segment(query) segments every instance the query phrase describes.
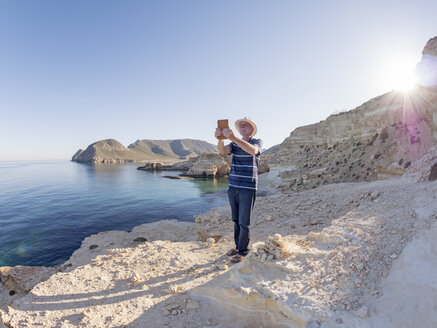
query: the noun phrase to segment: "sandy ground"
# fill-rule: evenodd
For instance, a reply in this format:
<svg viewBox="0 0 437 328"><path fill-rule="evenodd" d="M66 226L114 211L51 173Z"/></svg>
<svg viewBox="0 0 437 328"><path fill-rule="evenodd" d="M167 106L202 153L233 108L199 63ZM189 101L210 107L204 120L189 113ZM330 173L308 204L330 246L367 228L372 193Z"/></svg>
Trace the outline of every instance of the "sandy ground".
<svg viewBox="0 0 437 328"><path fill-rule="evenodd" d="M46 280L37 284L27 293L24 287L12 296L8 295L12 288L18 288L25 275L11 272L11 279L1 287L0 299L1 319L6 327L417 327L437 327L437 321L437 212L437 182L419 182L411 176L383 181L333 184L310 190L257 198L251 229L251 252L242 263L234 265L224 253L232 247L232 223L228 206L216 208L196 218L196 224L167 221L142 225L130 232L110 231L88 237L68 261Z"/></svg>

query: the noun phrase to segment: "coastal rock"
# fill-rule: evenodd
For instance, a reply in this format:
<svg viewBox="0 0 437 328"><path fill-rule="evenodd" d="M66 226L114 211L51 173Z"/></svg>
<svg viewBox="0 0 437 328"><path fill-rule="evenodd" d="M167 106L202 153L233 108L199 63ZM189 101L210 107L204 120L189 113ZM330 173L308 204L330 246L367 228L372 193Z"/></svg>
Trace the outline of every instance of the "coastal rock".
<svg viewBox="0 0 437 328"><path fill-rule="evenodd" d="M229 174L231 157L229 156L223 156L212 152L201 154L198 158L184 175L192 177L217 177Z"/></svg>
<svg viewBox="0 0 437 328"><path fill-rule="evenodd" d="M219 177L228 175L230 171L230 167L232 160L232 155L227 156L225 155L220 155L216 153L211 152L209 153L204 153L194 160L188 170L184 175L194 177ZM268 155L264 156L263 153L260 158L260 164L258 168L258 175L270 171L270 169L267 158L268 158Z"/></svg>
<svg viewBox="0 0 437 328"><path fill-rule="evenodd" d="M44 267L36 267L16 266L14 267L0 267L0 273L1 283L3 287L10 291L17 292L23 294L27 293L38 283L46 280L52 275L58 271L54 268Z"/></svg>
<svg viewBox="0 0 437 328"><path fill-rule="evenodd" d="M426 55L437 56L437 37L434 37L429 40L428 41L424 48L422 52L422 55Z"/></svg>
<svg viewBox="0 0 437 328"><path fill-rule="evenodd" d="M157 159L160 158L182 160L186 160L192 157L195 157L205 152L217 152L217 146L200 140L187 139L165 140L149 140L145 139L143 140L138 140L134 143L128 146L128 148L136 152L142 153L153 157Z"/></svg>
<svg viewBox="0 0 437 328"><path fill-rule="evenodd" d="M326 184L344 182L370 181L403 175L411 164L425 155L428 150L437 143L437 92L430 89L417 87L414 104L411 99L405 99L403 95L394 91L371 100L351 111L332 115L322 122L298 128L291 133L280 146L279 151L270 161L271 170L278 172L279 182L276 186L282 191L307 189Z"/></svg>
<svg viewBox="0 0 437 328"><path fill-rule="evenodd" d="M196 178L202 178L206 177L211 178L225 176L229 174L232 157L220 155L215 152L207 152L199 155L200 156L192 157L186 161L182 161L171 163L166 163L155 161L146 163L146 164L137 168L138 170L151 171L169 170L184 171L184 176ZM259 174L271 171L267 159L274 155L272 154L261 155L260 164L258 171Z"/></svg>
<svg viewBox="0 0 437 328"><path fill-rule="evenodd" d="M173 169L173 165L171 164L166 164L158 162L149 162L151 163L147 163L143 166L136 168L139 170L171 170Z"/></svg>
<svg viewBox="0 0 437 328"><path fill-rule="evenodd" d="M295 129L284 141L274 155L268 160L271 172L276 172L277 181L269 181L282 191L299 190L313 188L331 183L369 181L384 179L405 174L413 162L421 159L437 142L437 91L433 86L437 85L437 37L429 40L423 51L422 61L417 65L417 74L423 78L412 92L406 93L399 91L393 91L374 98L350 111L333 114L323 121Z"/></svg>
<svg viewBox="0 0 437 328"><path fill-rule="evenodd" d="M173 163L177 161L185 160L200 155L202 152L218 150L216 146L201 140L186 139L166 140L138 140L134 143L126 147L119 142L113 139L105 139L89 145L85 151L78 150L71 160L81 163L92 163L96 164L103 163L119 163L144 162L154 160L169 161Z"/></svg>
<svg viewBox="0 0 437 328"><path fill-rule="evenodd" d="M415 71L417 78L417 83L423 86L434 88L437 88L437 36L428 41L424 49L423 49L421 61L416 65Z"/></svg>
<svg viewBox="0 0 437 328"><path fill-rule="evenodd" d="M84 150L80 149L73 155L72 160L73 161L77 161L79 157L83 152L83 151Z"/></svg>
<svg viewBox="0 0 437 328"><path fill-rule="evenodd" d="M189 170L198 159L200 157L196 156L198 157L191 157L189 160L169 163L165 163L153 161L154 162L149 162L142 166L137 168L138 170L153 171L166 170L185 171Z"/></svg>
<svg viewBox="0 0 437 328"><path fill-rule="evenodd" d="M83 151L79 151L73 156L72 160L80 163L117 163L132 162L136 160L140 160L142 157L136 154L132 157L131 151L125 147L119 142L113 139L106 139L94 143L90 145Z"/></svg>

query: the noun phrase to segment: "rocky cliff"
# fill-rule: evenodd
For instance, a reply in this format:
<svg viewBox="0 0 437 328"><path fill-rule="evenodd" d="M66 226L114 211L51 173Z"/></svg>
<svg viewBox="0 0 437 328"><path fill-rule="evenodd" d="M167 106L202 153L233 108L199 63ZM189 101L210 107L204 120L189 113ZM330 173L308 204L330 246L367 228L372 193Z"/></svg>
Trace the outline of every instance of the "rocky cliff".
<svg viewBox="0 0 437 328"><path fill-rule="evenodd" d="M404 174L412 162L421 158L437 141L437 56L437 38L433 38L426 44L421 62L417 65L418 85L408 93L393 91L370 100L350 111L331 115L324 121L295 129L284 141L275 155L268 159L273 176L272 183L282 191L312 188L326 184L342 182L370 181Z"/></svg>
<svg viewBox="0 0 437 328"><path fill-rule="evenodd" d="M140 162L155 160L168 161L173 162L186 159L197 156L204 152L217 150L216 146L201 140L184 139L170 140L138 140L134 143L126 147L119 142L113 139L106 139L94 143L88 146L85 151L80 150L72 157L72 161L83 163L117 163Z"/></svg>
<svg viewBox="0 0 437 328"><path fill-rule="evenodd" d="M422 58L420 62L416 67L416 72L418 83L423 86L437 88L437 36L428 41L422 52Z"/></svg>

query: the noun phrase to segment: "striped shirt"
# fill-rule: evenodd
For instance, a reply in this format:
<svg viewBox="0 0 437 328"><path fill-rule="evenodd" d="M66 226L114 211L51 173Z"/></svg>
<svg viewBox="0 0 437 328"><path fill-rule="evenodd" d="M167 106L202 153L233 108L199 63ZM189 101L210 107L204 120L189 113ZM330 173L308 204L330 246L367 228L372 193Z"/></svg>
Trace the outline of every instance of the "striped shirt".
<svg viewBox="0 0 437 328"><path fill-rule="evenodd" d="M258 176L258 169L260 157L260 153L254 156L250 154L245 151L235 143L231 142L230 146L232 155L232 162L229 177L228 185L233 187L251 189L257 190ZM250 138L248 142L253 145L261 149L262 145L262 140L260 139Z"/></svg>

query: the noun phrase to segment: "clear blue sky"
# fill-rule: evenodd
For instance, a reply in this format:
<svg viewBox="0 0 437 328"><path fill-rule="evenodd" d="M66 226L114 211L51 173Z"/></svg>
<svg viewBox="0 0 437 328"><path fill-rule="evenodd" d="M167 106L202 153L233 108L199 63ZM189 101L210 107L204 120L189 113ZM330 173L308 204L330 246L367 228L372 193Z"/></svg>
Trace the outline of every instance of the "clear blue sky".
<svg viewBox="0 0 437 328"><path fill-rule="evenodd" d="M69 159L78 150L98 140L114 138L126 146L138 139L163 139L192 138L217 143L213 136L217 119L227 118L233 121L244 116L250 116L258 125L258 136L263 139L266 148L282 142L295 127L321 121L337 110L352 109L371 98L391 90L392 86L387 71L392 62L402 61L414 65L421 57L421 52L427 40L437 34L437 1L225 1L161 1L91 1L0 0L0 160L49 159Z"/></svg>

